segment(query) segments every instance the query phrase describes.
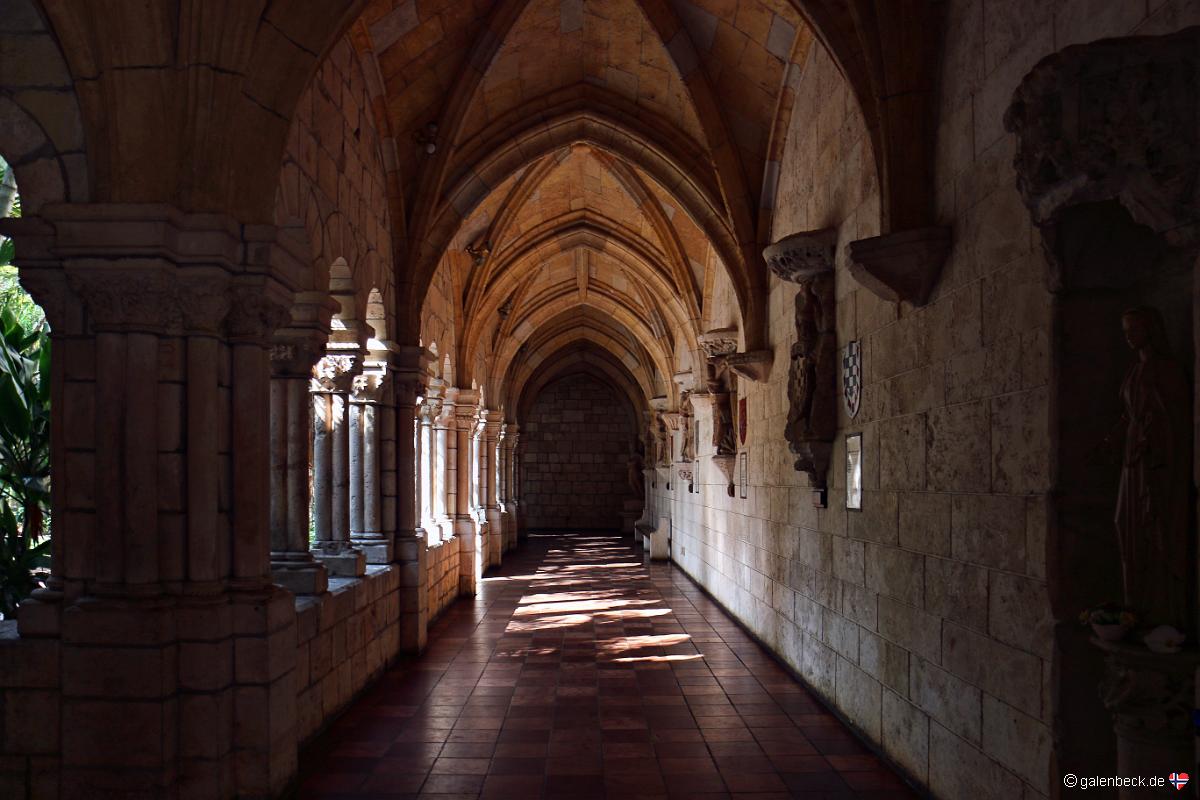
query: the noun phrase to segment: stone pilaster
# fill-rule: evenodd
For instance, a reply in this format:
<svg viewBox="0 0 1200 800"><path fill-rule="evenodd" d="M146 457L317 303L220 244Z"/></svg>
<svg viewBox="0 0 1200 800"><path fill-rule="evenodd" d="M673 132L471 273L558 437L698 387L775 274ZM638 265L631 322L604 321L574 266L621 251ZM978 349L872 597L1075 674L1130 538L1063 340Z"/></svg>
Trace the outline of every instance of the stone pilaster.
<svg viewBox="0 0 1200 800"><path fill-rule="evenodd" d="M456 512L457 496L457 437L455 407L458 390L452 387L444 390L439 413L433 420L434 468L436 491L434 501L434 517L442 541L449 541L455 534L454 516Z"/></svg>
<svg viewBox="0 0 1200 800"><path fill-rule="evenodd" d="M499 470L499 438L503 422L501 412L486 410L480 413L485 414L483 422L483 437L484 441L483 458L485 462L484 473L485 482L481 484L484 488L484 497L483 506L489 529L486 552L489 566L500 564L502 560L503 544L503 531L498 492Z"/></svg>

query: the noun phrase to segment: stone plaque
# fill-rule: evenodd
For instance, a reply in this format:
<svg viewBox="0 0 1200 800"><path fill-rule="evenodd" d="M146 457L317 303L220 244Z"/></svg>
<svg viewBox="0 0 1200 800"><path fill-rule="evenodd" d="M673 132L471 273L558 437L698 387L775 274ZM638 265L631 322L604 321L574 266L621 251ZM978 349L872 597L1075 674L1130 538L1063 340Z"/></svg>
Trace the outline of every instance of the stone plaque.
<svg viewBox="0 0 1200 800"><path fill-rule="evenodd" d="M862 433L849 434L846 439L846 508L854 510L862 510Z"/></svg>

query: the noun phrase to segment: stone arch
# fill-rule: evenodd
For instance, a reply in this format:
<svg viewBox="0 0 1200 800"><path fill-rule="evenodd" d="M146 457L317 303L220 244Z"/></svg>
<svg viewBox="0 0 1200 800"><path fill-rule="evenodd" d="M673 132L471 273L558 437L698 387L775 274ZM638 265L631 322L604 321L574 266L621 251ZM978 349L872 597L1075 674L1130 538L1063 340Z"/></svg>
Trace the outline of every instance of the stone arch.
<svg viewBox="0 0 1200 800"><path fill-rule="evenodd" d="M85 125L69 69L54 34L35 0L12 0L4 5L5 25L0 34L0 75L5 76L0 91L0 152L12 167L20 185L24 214L33 216L45 204L67 202L86 202L92 199Z"/></svg>

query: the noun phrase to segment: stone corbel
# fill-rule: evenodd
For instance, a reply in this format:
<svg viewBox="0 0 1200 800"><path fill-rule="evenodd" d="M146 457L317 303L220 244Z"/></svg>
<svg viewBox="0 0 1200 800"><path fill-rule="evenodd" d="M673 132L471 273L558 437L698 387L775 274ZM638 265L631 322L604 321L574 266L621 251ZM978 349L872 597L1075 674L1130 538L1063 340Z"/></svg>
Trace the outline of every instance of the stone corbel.
<svg viewBox="0 0 1200 800"><path fill-rule="evenodd" d="M926 304L930 294L938 280L951 246L951 230L947 227L935 226L897 232L855 241L848 244L849 270L857 282L882 299L891 302L904 301L918 307Z"/></svg>
<svg viewBox="0 0 1200 800"><path fill-rule="evenodd" d="M734 473L736 461L736 455L713 455L712 460L713 464L724 478L727 486L727 494L731 497L735 496Z"/></svg>
<svg viewBox="0 0 1200 800"><path fill-rule="evenodd" d="M838 236L836 228L828 228L815 231L797 233L786 237L764 249L763 256L772 272L783 280L794 283L799 282L834 269L835 257L835 248Z"/></svg>
<svg viewBox="0 0 1200 800"><path fill-rule="evenodd" d="M725 363L735 374L752 381L763 383L768 382L774 355L773 350L758 350L746 352L733 353L725 357Z"/></svg>

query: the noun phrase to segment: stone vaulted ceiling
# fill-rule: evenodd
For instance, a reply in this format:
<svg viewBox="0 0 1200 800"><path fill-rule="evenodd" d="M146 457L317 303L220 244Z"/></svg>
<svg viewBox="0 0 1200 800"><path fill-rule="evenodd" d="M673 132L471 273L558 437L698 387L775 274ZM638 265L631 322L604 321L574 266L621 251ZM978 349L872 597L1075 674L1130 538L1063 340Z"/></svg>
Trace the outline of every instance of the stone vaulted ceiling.
<svg viewBox="0 0 1200 800"><path fill-rule="evenodd" d="M791 108L791 82L802 67L813 37L795 5L785 0L372 0L350 33L358 49L378 63L377 113L395 144L400 197L411 273L410 311L418 310L436 273L449 286L456 334L456 377L460 384L486 386L495 398L518 390L535 364L554 365L561 354L594 347L652 396L671 394L680 351L691 353L706 323L706 297L716 279L730 282L747 345L761 335L765 276L758 259L774 193L777 161Z"/></svg>

